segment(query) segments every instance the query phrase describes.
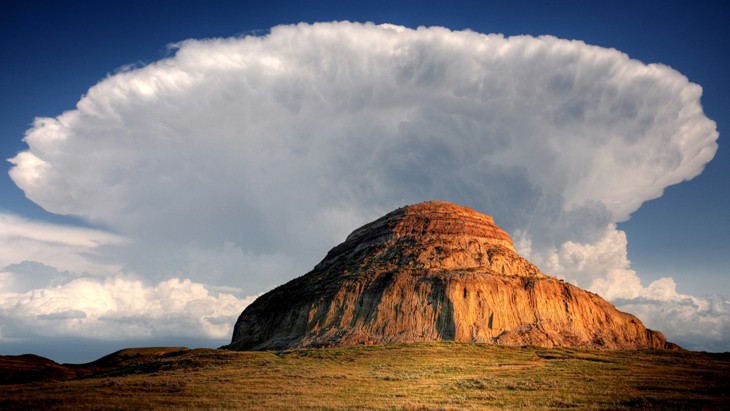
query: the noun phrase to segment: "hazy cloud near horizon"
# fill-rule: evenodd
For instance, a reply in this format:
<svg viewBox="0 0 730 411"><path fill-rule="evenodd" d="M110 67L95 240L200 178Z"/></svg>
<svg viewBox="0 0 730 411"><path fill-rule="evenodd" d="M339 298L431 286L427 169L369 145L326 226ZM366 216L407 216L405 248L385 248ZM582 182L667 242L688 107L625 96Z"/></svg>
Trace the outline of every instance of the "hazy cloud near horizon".
<svg viewBox="0 0 730 411"><path fill-rule="evenodd" d="M77 279L64 284L50 282L35 291L2 289L0 316L17 319L26 314L59 324L51 334L111 335L104 325L136 335L176 332L154 302L171 292L183 295L180 300L208 307L226 298L229 309L208 316L188 307L168 314L180 326L217 336L225 331L199 319L224 317L245 305L250 297L308 271L354 228L400 206L428 200L450 201L490 215L513 237L519 251L548 274L557 275L631 306L647 325L673 336L668 327L681 321L716 346L728 347L726 303L680 295L669 277L643 287L626 256L626 236L615 227L646 201L661 196L664 188L699 175L718 147L716 125L704 115L700 102L702 89L677 71L659 64L646 65L615 50L549 37L487 35L435 27L412 30L403 27L342 22L274 27L268 36L184 41L174 46L172 56L149 65L112 74L89 89L75 108L55 118L38 118L24 137L30 148L12 159L11 177L30 199L52 213L79 215L116 233L68 253L69 259L45 259L44 254L17 255L0 273L18 281L29 274L12 265L28 261L46 264ZM115 293L115 286L139 297L132 314L125 314L127 304L94 311L89 294ZM45 309L18 304L23 293L37 293L36 302L53 292L64 292L70 302ZM36 238L39 250L59 245ZM127 318L134 326L100 319ZM695 327L692 318L711 318Z"/></svg>

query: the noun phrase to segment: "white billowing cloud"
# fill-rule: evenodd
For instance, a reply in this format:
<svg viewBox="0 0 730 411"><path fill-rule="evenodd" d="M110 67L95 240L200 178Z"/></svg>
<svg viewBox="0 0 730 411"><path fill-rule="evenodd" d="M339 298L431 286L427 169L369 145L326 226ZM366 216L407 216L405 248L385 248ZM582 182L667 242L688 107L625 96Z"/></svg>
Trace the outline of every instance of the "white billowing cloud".
<svg viewBox="0 0 730 411"><path fill-rule="evenodd" d="M550 37L486 35L434 27L412 30L403 27L342 22L274 27L266 37L190 40L177 44L175 55L144 67L117 72L92 87L74 109L54 118L38 118L25 136L29 149L13 158L10 175L27 197L52 213L81 215L102 223L132 241L123 247L104 247L104 264L117 264L158 284L180 277L211 287L236 287L252 295L306 272L353 229L401 205L429 200L447 200L493 216L498 225L514 235L517 245L547 274L562 275L609 298L649 298L646 293L660 293L663 282L644 288L626 258L626 238L614 226L668 186L697 176L717 150L716 124L704 115L700 102L702 88L667 66L639 62L618 51ZM89 312L76 306L44 315L68 316L65 321L89 321ZM41 258L27 258L67 270Z"/></svg>
<svg viewBox="0 0 730 411"><path fill-rule="evenodd" d="M480 205L484 212L516 213L515 226L530 217L542 196L562 196L562 207L590 200L603 202L620 222L645 201L660 196L664 187L698 175L717 149L715 123L704 116L700 103L701 88L667 66L640 63L617 51L550 37L484 35L435 27L415 30L346 22L274 27L269 36L185 41L179 44L175 55L144 67L112 75L90 89L73 110L54 118L38 119L25 137L30 149L13 158L12 178L28 197L53 213L86 215L130 235L142 232L156 237L232 241L253 249L283 249L290 237L321 230L332 214L351 214L345 223L324 230L323 239L338 241L351 227L352 219L363 219L406 202L433 197L450 197ZM488 178L503 178L512 199Z"/></svg>
<svg viewBox="0 0 730 411"><path fill-rule="evenodd" d="M643 288L640 284L640 280L635 271L630 269L630 262L627 257L627 240L624 232L616 229L615 224L611 223L605 227L602 238L595 242L581 243L570 241L565 242L555 249L532 254L531 261L547 273L558 276L581 287L588 289L610 300L617 298L633 298L638 296Z"/></svg>
<svg viewBox="0 0 730 411"><path fill-rule="evenodd" d="M125 237L101 230L30 221L15 215L0 212L0 271L0 277L8 265L21 263L25 261L41 261L65 271L101 276L114 274L120 270L120 265L92 262L93 258L100 254L99 248L105 246L120 246L130 242Z"/></svg>
<svg viewBox="0 0 730 411"><path fill-rule="evenodd" d="M691 350L730 351L730 301L721 295L710 295L699 298L678 293L673 279L668 277L653 281L646 288L641 284L641 280L635 271L630 269L630 262L627 257L627 242L625 232L616 229L615 224L610 224L605 227L602 238L591 243L566 242L555 249L532 255L531 260L547 272L590 290L613 302L620 310L634 314L649 328L662 331L669 340ZM518 246L529 247L524 238Z"/></svg>
<svg viewBox="0 0 730 411"><path fill-rule="evenodd" d="M171 279L152 286L147 286L142 282L122 275L103 280L88 278L76 279L62 286L19 293L0 293L0 338L23 338L58 335L100 338L104 339L167 336L171 335L216 338L230 337L237 316L256 297L238 298L228 293L211 293L204 285L187 280Z"/></svg>
<svg viewBox="0 0 730 411"><path fill-rule="evenodd" d="M186 279L170 278L152 287L130 274L124 274L122 265L106 264L104 253L128 245L128 238L100 230L29 221L11 214L0 214L0 296L0 339L42 336L70 336L104 338L152 337L170 335L221 338L230 336L236 317L255 297L243 297L246 291L233 287L212 287ZM164 260L154 267L168 277L178 274L195 274L201 280L220 274L208 269L220 269L223 264L254 267L264 271L281 269L287 260L269 256L251 256L228 242L219 250L201 250L190 244L181 251L188 257L175 259L179 266L164 267ZM65 269L60 271L51 264Z"/></svg>
<svg viewBox="0 0 730 411"><path fill-rule="evenodd" d="M653 291L660 291L660 297L643 296L630 299L618 299L614 302L618 308L624 311L633 313L649 328L661 330L670 341L680 344L684 348L692 350L713 351L730 351L730 301L726 297L714 294L704 296L700 298L679 294L674 290L675 284L671 279L665 278L652 283L645 294L651 295ZM655 285L662 290L651 290Z"/></svg>

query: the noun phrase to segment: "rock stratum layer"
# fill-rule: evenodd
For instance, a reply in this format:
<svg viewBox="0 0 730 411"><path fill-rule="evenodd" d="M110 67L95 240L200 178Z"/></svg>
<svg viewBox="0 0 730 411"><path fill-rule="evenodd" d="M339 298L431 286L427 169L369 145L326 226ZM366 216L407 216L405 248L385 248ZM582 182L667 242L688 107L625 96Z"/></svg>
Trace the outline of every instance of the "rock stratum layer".
<svg viewBox="0 0 730 411"><path fill-rule="evenodd" d="M620 311L599 296L544 274L516 253L511 238L493 222L492 218L467 208L444 202L429 202L398 209L356 230L341 244L333 248L312 271L261 296L243 311L235 326L231 344L223 348L235 350L279 350L299 348L367 345L441 340L519 345L586 347L607 350L659 348L675 348L660 332L647 329L635 316Z"/></svg>

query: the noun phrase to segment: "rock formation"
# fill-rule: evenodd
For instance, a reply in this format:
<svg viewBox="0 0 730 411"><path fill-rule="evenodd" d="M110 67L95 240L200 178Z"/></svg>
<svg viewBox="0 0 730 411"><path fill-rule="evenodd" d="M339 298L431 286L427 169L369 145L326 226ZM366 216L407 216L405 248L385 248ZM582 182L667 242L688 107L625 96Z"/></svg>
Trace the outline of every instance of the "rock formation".
<svg viewBox="0 0 730 411"><path fill-rule="evenodd" d="M366 345L441 340L519 345L587 347L606 350L658 348L670 348L661 332L646 329L635 316L620 311L599 296L544 274L516 253L511 238L493 222L492 218L467 208L444 202L429 202L398 209L356 230L341 244L333 248L312 271L261 296L243 311L235 326L231 344L223 348L235 350L278 350L298 348Z"/></svg>

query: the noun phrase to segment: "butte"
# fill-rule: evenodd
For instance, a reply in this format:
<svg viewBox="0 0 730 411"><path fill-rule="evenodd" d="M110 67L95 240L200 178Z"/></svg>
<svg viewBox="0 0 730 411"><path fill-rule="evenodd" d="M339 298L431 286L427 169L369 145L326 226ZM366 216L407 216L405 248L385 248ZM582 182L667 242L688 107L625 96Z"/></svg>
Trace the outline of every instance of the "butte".
<svg viewBox="0 0 730 411"><path fill-rule="evenodd" d="M493 344L580 347L608 350L679 348L667 341L661 332L647 329L637 317L619 310L598 295L541 273L537 267L518 255L508 234L495 225L492 218L467 208L445 202L428 202L400 208L352 232L344 242L333 248L313 270L259 297L242 312L235 325L231 344L222 348L233 350L277 350L436 341L476 342Z"/></svg>

